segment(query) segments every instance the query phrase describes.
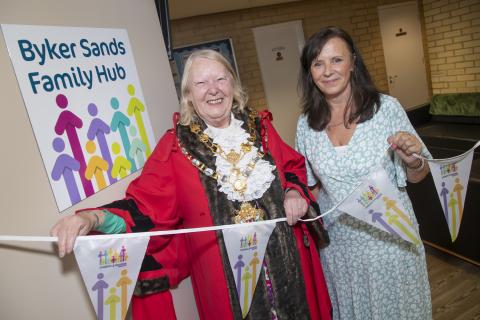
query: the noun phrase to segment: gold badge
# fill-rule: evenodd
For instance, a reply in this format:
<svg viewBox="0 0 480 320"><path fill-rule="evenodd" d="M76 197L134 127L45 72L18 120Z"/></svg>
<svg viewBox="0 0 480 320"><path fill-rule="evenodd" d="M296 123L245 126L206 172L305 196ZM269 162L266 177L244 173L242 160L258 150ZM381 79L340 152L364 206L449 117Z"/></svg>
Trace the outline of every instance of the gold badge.
<svg viewBox="0 0 480 320"><path fill-rule="evenodd" d="M249 202L243 202L239 210L237 210L234 219L235 224L253 222L263 220L265 217L265 213L263 209L256 208L252 206Z"/></svg>

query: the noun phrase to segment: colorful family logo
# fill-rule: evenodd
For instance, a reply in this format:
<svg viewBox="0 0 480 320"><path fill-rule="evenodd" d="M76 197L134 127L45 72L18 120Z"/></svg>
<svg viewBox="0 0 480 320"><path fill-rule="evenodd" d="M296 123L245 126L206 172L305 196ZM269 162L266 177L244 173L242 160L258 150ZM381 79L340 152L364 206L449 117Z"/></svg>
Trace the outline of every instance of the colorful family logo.
<svg viewBox="0 0 480 320"><path fill-rule="evenodd" d="M249 234L245 236L240 239L240 251L251 250L256 250L257 248L257 234L256 232L253 234Z"/></svg>
<svg viewBox="0 0 480 320"><path fill-rule="evenodd" d="M458 175L458 168L457 163L451 163L449 164L445 164L440 166L440 171L442 178L453 175Z"/></svg>
<svg viewBox="0 0 480 320"><path fill-rule="evenodd" d="M96 292L97 298L97 320L103 320L105 319L114 320L118 319L117 314L120 308L121 315L121 319L125 319L128 307L128 288L132 285L133 281L128 276L128 269L124 269L120 271L120 276L113 286L108 283L104 280L104 273L97 273L97 280L91 289L91 291ZM109 318L104 318L105 311L104 307L107 308L109 314ZM116 293L118 288L120 291L120 296Z"/></svg>
<svg viewBox="0 0 480 320"><path fill-rule="evenodd" d="M259 252L255 251L251 260L246 264L243 260L243 255L238 255L238 259L233 269L237 270L236 271L236 278L237 292L239 301L242 305L243 314L244 318L248 310L248 306L250 299L254 292L256 287L257 281L257 268L259 267L260 261L258 257L258 253Z"/></svg>
<svg viewBox="0 0 480 320"><path fill-rule="evenodd" d="M115 250L111 248L104 250L100 250L98 254L99 262L99 266L102 270L104 268L123 267L127 265L128 257L127 250L124 245L120 250Z"/></svg>
<svg viewBox="0 0 480 320"><path fill-rule="evenodd" d="M382 199L384 203L385 212L376 211L370 208L367 213L371 215L371 220L374 224L378 224L385 230L391 234L396 235L402 238L407 238L415 244L419 244L420 241L413 228L413 224L409 216L398 207L395 200L391 199L387 196L383 196Z"/></svg>
<svg viewBox="0 0 480 320"><path fill-rule="evenodd" d="M445 180L441 182L440 196L444 212L445 218L449 225L451 234L452 241L456 239L458 235L456 230L458 229L463 216L463 197L462 193L465 189L459 177L455 177L453 188L450 191L446 186Z"/></svg>
<svg viewBox="0 0 480 320"><path fill-rule="evenodd" d="M363 206L364 208L368 208L373 202L381 196L379 189L372 185L368 185L368 190L366 190L360 194L360 196L357 200L357 202Z"/></svg>
<svg viewBox="0 0 480 320"><path fill-rule="evenodd" d="M54 130L57 135L53 140L52 147L58 154L50 175L55 182L63 179L71 204L75 204L81 200L81 189L86 197L95 193L94 186L100 190L144 166L145 161L151 154L150 143L146 131L142 114L146 111L144 105L135 95L135 87L129 83L127 90L130 97L128 103L124 109L128 116L120 110L120 101L115 97L110 98L110 107L114 110L112 118L107 122L99 116L99 109L95 103L88 104L87 109L88 113L91 117L88 128L84 128L84 122L88 119L82 119L67 108L69 104L68 98L62 94L56 95L56 104L61 111L56 122ZM79 138L87 139L87 141L83 147ZM81 180L81 186L77 186L76 176ZM135 120L136 127L131 123L130 116ZM107 136L110 136L111 145L107 141ZM71 147L69 151L65 151L67 146ZM123 149L124 155L120 154Z"/></svg>

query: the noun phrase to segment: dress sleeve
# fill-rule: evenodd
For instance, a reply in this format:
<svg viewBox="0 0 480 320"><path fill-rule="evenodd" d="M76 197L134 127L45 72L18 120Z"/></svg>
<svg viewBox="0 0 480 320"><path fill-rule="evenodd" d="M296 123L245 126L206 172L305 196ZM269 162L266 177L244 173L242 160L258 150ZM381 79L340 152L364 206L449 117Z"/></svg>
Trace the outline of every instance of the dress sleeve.
<svg viewBox="0 0 480 320"><path fill-rule="evenodd" d="M172 160L170 156L173 149L177 146L174 132L170 131L163 136L145 165L142 172L128 187L124 199L102 206L103 209L124 219L127 232L143 232L175 229L179 227L180 219L177 210L177 201L175 180ZM149 295L156 292L162 292L178 285L189 273L189 264L184 242L183 235L173 235L169 236L155 236L150 238L145 257L141 269L141 273L135 290L138 296Z"/></svg>
<svg viewBox="0 0 480 320"><path fill-rule="evenodd" d="M171 130L164 135L147 161L141 174L128 186L125 198L100 207L100 208L122 219L122 221L116 220L115 225L124 229L117 231L136 232L142 232L173 229L177 228L180 223L177 207L176 187L171 155L172 150L177 147L174 131ZM175 315L173 304L168 303L169 289L175 287L185 278L189 275L189 259L183 234L182 235L158 236L151 237L141 267L135 288L134 295L144 302L154 302L157 309L160 305L159 301L164 301L163 308L159 312ZM114 227L107 232L116 232ZM144 310L144 305L139 309Z"/></svg>
<svg viewBox="0 0 480 320"><path fill-rule="evenodd" d="M401 105L399 101L395 98L390 97L390 99L381 107L386 107L390 111L389 118L392 124L392 130L391 134L394 134L399 131L403 131L408 132L416 136L422 144L422 149L421 156L431 159L432 157L430 153L423 142L418 134L413 127L408 118L407 114L404 109ZM394 157L393 162L394 162L397 184L400 187L405 187L407 179L405 166L403 162L399 156L394 152Z"/></svg>
<svg viewBox="0 0 480 320"><path fill-rule="evenodd" d="M180 225L180 221L177 211L177 200L174 173L170 156L172 149L176 144L175 136L173 132L167 132L159 142L154 151L146 163L141 174L135 180L131 182L127 189L125 198L103 206L101 207L122 218L125 222L127 232L143 232L175 229ZM171 239L169 236L158 236L151 239L147 251L149 253L157 252L168 245Z"/></svg>
<svg viewBox="0 0 480 320"><path fill-rule="evenodd" d="M304 116L300 116L297 123L296 135L295 144L295 149L301 154L305 157L305 161L307 176L307 182L309 186L315 186L318 182L313 173L313 171L309 162L306 155L306 143L305 145L307 127L306 120Z"/></svg>

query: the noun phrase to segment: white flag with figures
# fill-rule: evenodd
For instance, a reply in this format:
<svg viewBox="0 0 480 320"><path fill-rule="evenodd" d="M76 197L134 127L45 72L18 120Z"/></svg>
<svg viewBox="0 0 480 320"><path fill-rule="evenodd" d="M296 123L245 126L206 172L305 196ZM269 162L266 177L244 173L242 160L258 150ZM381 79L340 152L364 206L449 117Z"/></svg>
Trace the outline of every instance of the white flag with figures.
<svg viewBox="0 0 480 320"><path fill-rule="evenodd" d="M420 239L414 227L411 219L398 196L398 191L391 183L386 172L382 167L378 167L377 169L370 173L354 191L339 205L338 209L379 229L402 238L416 245L420 243Z"/></svg>
<svg viewBox="0 0 480 320"><path fill-rule="evenodd" d="M275 223L250 226L247 225L243 228L226 229L222 230L225 243L236 285L237 290L237 294L244 319L248 313L256 286L261 269L262 269L265 252L270 236L275 227Z"/></svg>
<svg viewBox="0 0 480 320"><path fill-rule="evenodd" d="M452 243L456 240L458 236L463 215L465 201L470 173L473 159L474 149L480 145L480 140L469 150L461 155L446 159L428 159L431 172L444 214L450 232Z"/></svg>
<svg viewBox="0 0 480 320"><path fill-rule="evenodd" d="M136 237L134 238L92 239L77 239L74 249L75 256L81 273L95 311L97 315L97 320L124 320L127 312L130 301L136 282L149 240L149 237Z"/></svg>

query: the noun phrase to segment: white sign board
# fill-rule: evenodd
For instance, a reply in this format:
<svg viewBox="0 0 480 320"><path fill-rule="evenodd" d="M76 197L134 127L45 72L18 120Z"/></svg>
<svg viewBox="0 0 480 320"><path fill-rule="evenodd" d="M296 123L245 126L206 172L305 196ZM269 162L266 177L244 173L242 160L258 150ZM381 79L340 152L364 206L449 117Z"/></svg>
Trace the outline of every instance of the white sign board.
<svg viewBox="0 0 480 320"><path fill-rule="evenodd" d="M126 30L120 29L86 28L12 25L2 24L2 30L35 136L59 210L63 210L141 168L150 154L155 142L153 133L141 89L132 51Z"/></svg>

